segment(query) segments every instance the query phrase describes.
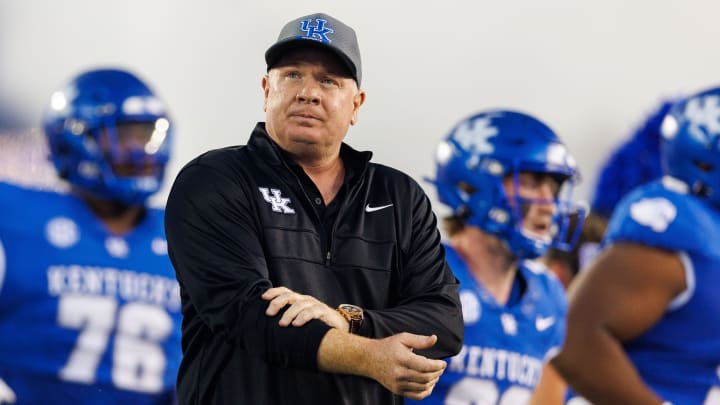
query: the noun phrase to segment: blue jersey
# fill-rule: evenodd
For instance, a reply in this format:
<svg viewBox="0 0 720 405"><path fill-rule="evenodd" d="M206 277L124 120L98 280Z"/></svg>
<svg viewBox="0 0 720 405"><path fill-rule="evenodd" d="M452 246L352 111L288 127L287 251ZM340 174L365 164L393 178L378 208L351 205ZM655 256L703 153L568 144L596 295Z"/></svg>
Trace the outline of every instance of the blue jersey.
<svg viewBox="0 0 720 405"><path fill-rule="evenodd" d="M448 366L430 396L420 403L427 404L466 404L481 405L526 403L539 380L544 365L559 349L564 340L567 303L562 285L542 264L532 261L521 261L516 279L516 289L519 277L525 281L525 290L518 298L509 300L507 305L500 305L470 273L463 261L451 247L446 246L448 264L460 282L460 295L465 326L463 348L459 354L447 360Z"/></svg>
<svg viewBox="0 0 720 405"><path fill-rule="evenodd" d="M73 195L27 189L0 182L0 376L15 393L18 404L70 403L75 404L139 404L170 403L174 398L175 379L181 356L180 335L181 319L179 289L168 255L163 223L163 210L149 210L139 225L127 235L117 236L109 233L83 202Z"/></svg>
<svg viewBox="0 0 720 405"><path fill-rule="evenodd" d="M665 178L635 190L623 199L614 212L608 227L605 244L621 241L630 241L670 251L677 252L684 265L688 289L674 300L660 320L640 337L625 344L625 350L645 382L663 398L675 404L700 404L710 398L720 401L720 301L717 290L720 286L720 251L717 244L720 239L720 213L705 202L694 196L673 191L675 182L670 178Z"/></svg>

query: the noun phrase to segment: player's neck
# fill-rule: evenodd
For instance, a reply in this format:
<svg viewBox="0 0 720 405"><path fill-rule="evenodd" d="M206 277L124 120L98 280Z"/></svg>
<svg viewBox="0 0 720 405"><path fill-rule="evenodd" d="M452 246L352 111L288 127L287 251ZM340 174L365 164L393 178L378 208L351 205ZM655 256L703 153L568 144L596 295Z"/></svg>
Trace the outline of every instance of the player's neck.
<svg viewBox="0 0 720 405"><path fill-rule="evenodd" d="M466 227L461 233L452 238L451 243L458 252L472 275L495 299L499 304L504 305L508 301L513 285L517 271L517 263L500 240L475 228Z"/></svg>
<svg viewBox="0 0 720 405"><path fill-rule="evenodd" d="M147 210L142 206L131 206L118 202L98 199L86 194L81 194L80 197L83 200L95 217L99 219L110 233L118 235L122 235L127 233L134 229L144 216Z"/></svg>

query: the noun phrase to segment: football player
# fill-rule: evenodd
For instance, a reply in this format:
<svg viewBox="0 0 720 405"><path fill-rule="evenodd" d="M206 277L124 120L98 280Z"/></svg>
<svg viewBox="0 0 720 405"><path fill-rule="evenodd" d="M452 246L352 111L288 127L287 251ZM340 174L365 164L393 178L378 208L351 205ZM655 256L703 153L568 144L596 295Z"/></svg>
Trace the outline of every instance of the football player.
<svg viewBox="0 0 720 405"><path fill-rule="evenodd" d="M720 232L720 88L711 88L675 103L662 122L660 152L664 176L633 191L623 198L613 212L603 243L603 250L588 269L580 273L570 290L570 303L566 346L553 363L574 389L594 404L720 404L720 304L716 290L720 282L720 256L716 245Z"/></svg>
<svg viewBox="0 0 720 405"><path fill-rule="evenodd" d="M583 221L583 209L570 201L572 186L578 177L575 161L553 130L534 117L514 111L497 110L479 113L460 122L438 146L436 155L437 173L434 181L440 201L453 211L444 221L446 235L450 237L445 246L448 262L459 281L465 327L463 351L448 360L448 365L431 396L422 403L453 404L516 404L528 402L542 377L555 383L545 392L553 399L533 399L542 403L561 403L564 397L564 384L546 364L563 342L565 331L566 302L563 287L544 265L534 260L545 253L550 246L569 248L567 229L571 214Z"/></svg>
<svg viewBox="0 0 720 405"><path fill-rule="evenodd" d="M579 238L574 248L568 252L553 248L549 249L544 258L549 267L563 283L566 289L576 274L594 259L606 229L608 220L620 198L636 187L648 182L662 177L662 168L660 162L660 130L662 121L672 105L672 100L663 100L633 131L630 136L609 154L597 175L597 182L593 194L591 206L583 225Z"/></svg>
<svg viewBox="0 0 720 405"><path fill-rule="evenodd" d="M0 254L0 295L0 380L0 402L39 403L147 404L170 403L174 400L174 383L180 359L180 306L179 289L167 253L162 210L149 208L145 201L161 187L174 130L164 104L146 84L126 70L100 69L81 73L52 95L43 122L52 160L60 177L68 182L70 192L64 193L0 182Z"/></svg>

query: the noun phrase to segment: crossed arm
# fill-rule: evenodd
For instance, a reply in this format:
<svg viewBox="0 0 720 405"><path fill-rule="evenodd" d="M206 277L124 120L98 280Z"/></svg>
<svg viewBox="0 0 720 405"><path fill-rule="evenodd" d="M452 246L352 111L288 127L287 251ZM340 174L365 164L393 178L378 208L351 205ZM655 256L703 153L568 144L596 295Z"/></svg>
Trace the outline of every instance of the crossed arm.
<svg viewBox="0 0 720 405"><path fill-rule="evenodd" d="M279 321L279 325L285 327L290 326L299 327L314 319L320 320L332 327L324 336L319 347L317 356L318 368L325 372L359 375L374 379L393 393L415 399L422 399L430 394L446 366L445 361L432 359L416 354L412 351L426 349L433 346L437 340L436 336L424 336L407 333L401 333L382 339L371 339L348 333L348 323L337 311L311 296L296 293L284 287L277 287L267 290L261 297L269 302L265 315L272 316L278 315L283 308L287 307Z"/></svg>

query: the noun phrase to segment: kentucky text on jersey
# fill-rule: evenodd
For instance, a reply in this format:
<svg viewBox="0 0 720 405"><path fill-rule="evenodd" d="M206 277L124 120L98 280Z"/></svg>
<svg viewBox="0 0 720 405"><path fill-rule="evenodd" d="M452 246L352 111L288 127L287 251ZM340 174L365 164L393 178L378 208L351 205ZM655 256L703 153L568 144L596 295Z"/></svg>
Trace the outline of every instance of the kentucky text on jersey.
<svg viewBox="0 0 720 405"><path fill-rule="evenodd" d="M162 276L112 268L77 265L51 265L47 270L48 292L52 297L72 293L92 295L117 296L126 301L139 301L164 307L171 311L176 312L180 311L180 297L178 284L175 280Z"/></svg>
<svg viewBox="0 0 720 405"><path fill-rule="evenodd" d="M543 364L541 360L521 353L494 348L475 346L463 346L461 352L449 360L448 371L462 373L469 376L497 380L506 380L511 383L534 387L538 382L542 370Z"/></svg>

